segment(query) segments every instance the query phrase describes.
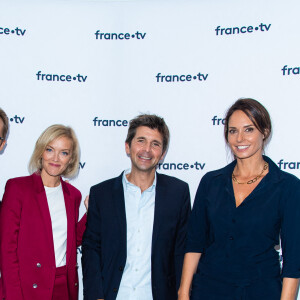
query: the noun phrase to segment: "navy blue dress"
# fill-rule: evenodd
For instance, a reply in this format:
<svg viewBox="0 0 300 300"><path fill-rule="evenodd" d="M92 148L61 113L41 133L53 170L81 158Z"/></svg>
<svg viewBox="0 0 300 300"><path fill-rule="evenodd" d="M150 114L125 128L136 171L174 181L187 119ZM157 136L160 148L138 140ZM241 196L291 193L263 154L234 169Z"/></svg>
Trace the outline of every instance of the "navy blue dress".
<svg viewBox="0 0 300 300"><path fill-rule="evenodd" d="M191 300L279 300L281 293L281 277L300 278L300 180L296 177L280 170L272 160L264 156L265 161L269 162L269 172L240 206L236 207L232 182L232 174L236 161L219 170L207 173L202 179L198 188L188 228L186 252L202 253L196 273L193 279ZM274 248L279 242L280 236L284 266L281 271L279 253Z"/></svg>

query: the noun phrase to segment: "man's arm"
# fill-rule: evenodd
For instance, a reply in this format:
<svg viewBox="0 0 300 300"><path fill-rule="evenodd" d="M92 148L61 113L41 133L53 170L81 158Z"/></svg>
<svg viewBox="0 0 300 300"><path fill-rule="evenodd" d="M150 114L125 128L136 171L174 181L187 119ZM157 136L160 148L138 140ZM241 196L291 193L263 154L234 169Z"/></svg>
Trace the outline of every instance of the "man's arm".
<svg viewBox="0 0 300 300"><path fill-rule="evenodd" d="M88 212L86 228L83 238L82 247L82 263L83 277L84 299L87 300L104 299L104 295L102 278L101 267L101 228L100 213L99 209L97 205L97 193L93 192L93 187L90 192L89 205L89 212Z"/></svg>
<svg viewBox="0 0 300 300"><path fill-rule="evenodd" d="M174 254L175 252L175 259L176 281L176 286L177 292L180 284L183 262L185 250L185 246L187 227L188 218L190 214L191 210L190 196L189 189L187 183L183 194L184 201L182 202L183 204L181 211L180 218L178 222L176 236L175 249Z"/></svg>

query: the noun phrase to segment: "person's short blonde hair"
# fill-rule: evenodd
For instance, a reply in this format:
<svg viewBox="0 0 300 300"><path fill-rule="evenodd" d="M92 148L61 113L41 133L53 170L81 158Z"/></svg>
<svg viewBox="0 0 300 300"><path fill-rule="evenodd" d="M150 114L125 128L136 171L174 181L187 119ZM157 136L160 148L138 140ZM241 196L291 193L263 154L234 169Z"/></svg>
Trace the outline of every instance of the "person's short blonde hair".
<svg viewBox="0 0 300 300"><path fill-rule="evenodd" d="M37 141L32 155L29 164L29 172L32 173L42 170L42 156L46 148L50 143L56 139L61 137L65 137L69 138L72 142L71 157L69 164L65 170L61 175L68 178L76 176L79 170L80 151L79 146L78 140L73 129L70 127L58 124L56 124L47 128L40 136Z"/></svg>

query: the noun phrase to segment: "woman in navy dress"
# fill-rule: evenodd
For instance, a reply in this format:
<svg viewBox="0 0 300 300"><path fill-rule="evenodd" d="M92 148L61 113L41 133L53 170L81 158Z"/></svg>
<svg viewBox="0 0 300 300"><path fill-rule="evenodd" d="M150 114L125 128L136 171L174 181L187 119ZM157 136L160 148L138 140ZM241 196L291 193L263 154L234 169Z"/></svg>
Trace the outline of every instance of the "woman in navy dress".
<svg viewBox="0 0 300 300"><path fill-rule="evenodd" d="M297 294L298 280L300 276L300 180L296 177L280 170L272 160L263 154L264 145L271 133L271 122L268 112L258 101L251 99L239 99L229 108L225 120L225 139L235 158L232 163L221 169L207 173L202 179L198 188L189 224L187 243L180 288L178 294L181 300L294 300ZM281 239L283 265L281 270L279 254L274 247L278 246Z"/></svg>

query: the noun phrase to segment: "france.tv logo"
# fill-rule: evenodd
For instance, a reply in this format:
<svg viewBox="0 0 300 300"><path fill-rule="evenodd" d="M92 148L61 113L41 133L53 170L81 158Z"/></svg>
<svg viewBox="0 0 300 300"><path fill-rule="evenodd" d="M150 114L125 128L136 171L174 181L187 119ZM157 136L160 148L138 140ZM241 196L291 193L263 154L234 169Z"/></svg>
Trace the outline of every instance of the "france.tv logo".
<svg viewBox="0 0 300 300"><path fill-rule="evenodd" d="M271 24L266 24L262 23L256 26L250 26L232 27L227 27L221 28L221 26L217 26L215 29L216 34L217 36L226 35L242 34L249 33L253 33L254 31L263 32L267 32L270 30Z"/></svg>
<svg viewBox="0 0 300 300"><path fill-rule="evenodd" d="M128 40L133 39L142 40L145 38L146 34L147 33L144 33L137 31L134 33L108 33L102 32L99 30L98 30L94 33L97 40Z"/></svg>
<svg viewBox="0 0 300 300"><path fill-rule="evenodd" d="M281 70L283 74L282 74L283 76L288 75L299 75L300 73L300 67L288 67L286 64Z"/></svg>
<svg viewBox="0 0 300 300"><path fill-rule="evenodd" d="M112 120L105 119L101 119L96 116L95 116L93 120L93 125L97 127L127 127L128 125L128 121L126 120L116 120L110 119Z"/></svg>
<svg viewBox="0 0 300 300"><path fill-rule="evenodd" d="M199 72L196 74L180 74L166 75L161 73L157 73L156 78L156 82L160 83L165 82L184 82L199 81L203 82L207 80L209 74L206 74Z"/></svg>
<svg viewBox="0 0 300 300"><path fill-rule="evenodd" d="M282 170L290 169L291 170L297 170L295 169L299 170L300 168L300 162L292 162L284 161L284 159L280 159L278 163L277 163L279 168Z"/></svg>
<svg viewBox="0 0 300 300"><path fill-rule="evenodd" d="M69 75L63 74L57 75L59 74L49 74L41 73L41 71L38 71L36 74L37 80L40 81L47 81L56 82L54 81L61 82L69 82L73 81L84 82L87 80L87 76L82 75L78 73L79 74L73 75Z"/></svg>
<svg viewBox="0 0 300 300"><path fill-rule="evenodd" d="M2 27L0 27L0 35L11 35L11 34L19 36L24 36L26 32L26 29L22 29L17 27L13 29Z"/></svg>
<svg viewBox="0 0 300 300"><path fill-rule="evenodd" d="M188 170L192 169L199 170L203 170L206 164L207 163L200 163L196 161L196 162L191 163L183 162L176 163L174 162L168 162L160 163L157 165L157 169L160 170L180 170L178 171L184 170Z"/></svg>
<svg viewBox="0 0 300 300"><path fill-rule="evenodd" d="M9 118L10 122L18 124L23 124L23 123L25 119L25 117L20 117L22 116L14 115L16 116L12 117Z"/></svg>

